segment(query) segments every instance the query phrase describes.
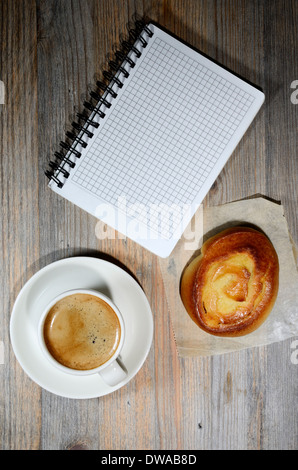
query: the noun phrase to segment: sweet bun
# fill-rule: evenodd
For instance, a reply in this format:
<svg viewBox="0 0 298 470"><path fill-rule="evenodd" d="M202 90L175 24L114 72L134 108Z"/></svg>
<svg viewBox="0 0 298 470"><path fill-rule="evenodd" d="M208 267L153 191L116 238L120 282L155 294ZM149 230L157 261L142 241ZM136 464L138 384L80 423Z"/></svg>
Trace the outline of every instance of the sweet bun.
<svg viewBox="0 0 298 470"><path fill-rule="evenodd" d="M184 270L181 281L180 292L182 301L188 313L194 322L205 331L215 336L243 336L255 330L262 324L269 314L275 302L278 290L279 274L279 267L277 254L272 244L264 234L257 230L246 227L235 227L224 231L209 239L203 244L200 255L193 260Z"/></svg>

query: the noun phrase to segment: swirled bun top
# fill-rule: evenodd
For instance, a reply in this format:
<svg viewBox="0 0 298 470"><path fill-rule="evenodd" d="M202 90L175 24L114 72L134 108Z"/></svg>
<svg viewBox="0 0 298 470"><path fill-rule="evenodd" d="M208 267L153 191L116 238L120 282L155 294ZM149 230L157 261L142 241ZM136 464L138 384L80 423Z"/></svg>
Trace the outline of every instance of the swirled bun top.
<svg viewBox="0 0 298 470"><path fill-rule="evenodd" d="M258 328L268 316L275 302L278 291L279 267L277 254L272 244L264 234L254 229L246 227L235 227L224 231L206 241L202 247L201 254L186 267L181 280L181 297L184 305L189 315L198 326L208 333L219 336L241 336L250 333Z"/></svg>

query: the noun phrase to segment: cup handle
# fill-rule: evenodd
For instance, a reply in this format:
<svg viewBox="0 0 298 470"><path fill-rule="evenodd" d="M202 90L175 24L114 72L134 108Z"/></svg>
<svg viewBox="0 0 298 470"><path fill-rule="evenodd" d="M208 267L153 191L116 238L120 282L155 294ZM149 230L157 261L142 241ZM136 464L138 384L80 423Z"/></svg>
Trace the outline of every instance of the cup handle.
<svg viewBox="0 0 298 470"><path fill-rule="evenodd" d="M99 374L106 383L111 386L115 386L116 385L126 378L127 374L126 370L119 363L116 358L116 360L102 370L98 372Z"/></svg>

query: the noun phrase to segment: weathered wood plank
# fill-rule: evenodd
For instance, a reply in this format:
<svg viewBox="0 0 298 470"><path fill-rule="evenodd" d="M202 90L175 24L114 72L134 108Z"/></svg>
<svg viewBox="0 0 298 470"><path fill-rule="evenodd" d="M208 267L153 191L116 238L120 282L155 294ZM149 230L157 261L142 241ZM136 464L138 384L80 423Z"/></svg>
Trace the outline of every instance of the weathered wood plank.
<svg viewBox="0 0 298 470"><path fill-rule="evenodd" d="M0 78L6 86L6 103L0 106L1 208L2 283L1 290L3 321L0 325L0 338L5 344L5 364L0 366L1 391L0 396L0 446L4 449L64 449L69 448L118 449L294 449L297 445L297 420L295 415L297 380L297 366L291 362L291 341L213 358L178 359L158 259L129 240L98 240L95 234L96 220L49 190L43 172L76 112L82 111L82 102L95 77L100 75L135 15L149 17L206 54L263 89L266 99L264 106L206 197L204 204L210 206L259 194L282 201L293 238L298 244L297 189L297 134L298 106L290 101L292 80L298 80L297 31L298 11L294 0L274 0L270 2L253 0L160 0L71 0L0 0ZM28 378L17 363L9 345L9 317L14 300L21 286L40 268L55 260L79 254L111 258L131 271L142 285L154 313L155 329L153 345L145 365L127 386L101 399L73 400L55 396L41 389Z"/></svg>
<svg viewBox="0 0 298 470"><path fill-rule="evenodd" d="M0 444L3 449L35 449L39 447L41 409L40 405L41 389L28 378L16 361L10 346L9 329L10 313L19 290L34 272L39 255L38 185L39 176L38 168L37 89L36 44L36 2L32 0L21 2L2 1L0 5L0 69L1 78L5 86L5 104L0 106L0 113L1 203L2 214L1 219L1 247L2 259L1 306L2 318L0 326L0 338L4 341L5 351L5 364L0 366L1 383L0 404L1 411Z"/></svg>

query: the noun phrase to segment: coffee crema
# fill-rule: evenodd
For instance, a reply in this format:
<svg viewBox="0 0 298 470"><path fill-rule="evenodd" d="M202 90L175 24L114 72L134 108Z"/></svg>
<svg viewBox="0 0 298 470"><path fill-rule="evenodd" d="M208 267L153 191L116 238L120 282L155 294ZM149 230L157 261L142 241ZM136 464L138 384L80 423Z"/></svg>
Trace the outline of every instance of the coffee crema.
<svg viewBox="0 0 298 470"><path fill-rule="evenodd" d="M77 370L90 370L98 367L104 364L113 356L119 345L121 334L121 326L117 315L111 306L102 299L90 294L79 293L70 295L58 301L50 310L45 320L44 327L44 339L48 350L55 360L66 367Z"/></svg>

